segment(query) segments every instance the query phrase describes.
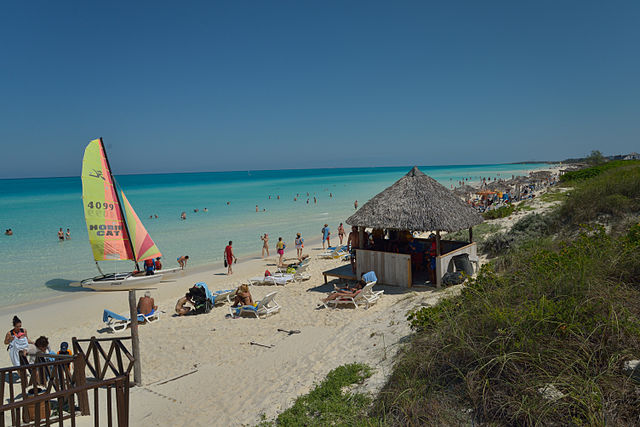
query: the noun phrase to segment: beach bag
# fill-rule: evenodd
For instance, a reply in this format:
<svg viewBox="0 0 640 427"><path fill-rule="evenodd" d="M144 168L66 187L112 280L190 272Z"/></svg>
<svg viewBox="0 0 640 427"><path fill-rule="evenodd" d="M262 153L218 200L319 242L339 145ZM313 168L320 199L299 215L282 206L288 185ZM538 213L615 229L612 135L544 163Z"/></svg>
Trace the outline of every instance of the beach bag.
<svg viewBox="0 0 640 427"><path fill-rule="evenodd" d="M265 270L264 277L267 277L272 275L269 270Z"/></svg>
<svg viewBox="0 0 640 427"><path fill-rule="evenodd" d="M458 271L454 272L446 273L443 277L442 281L444 285L455 285L463 283L465 279L464 280L464 275L461 271Z"/></svg>
<svg viewBox="0 0 640 427"><path fill-rule="evenodd" d="M474 272L473 268L469 259L469 254L462 254L453 257L454 266L456 271L462 271L469 276L473 276Z"/></svg>
<svg viewBox="0 0 640 427"><path fill-rule="evenodd" d="M226 258L226 254L224 257L224 266L225 268L228 267L228 263Z"/></svg>

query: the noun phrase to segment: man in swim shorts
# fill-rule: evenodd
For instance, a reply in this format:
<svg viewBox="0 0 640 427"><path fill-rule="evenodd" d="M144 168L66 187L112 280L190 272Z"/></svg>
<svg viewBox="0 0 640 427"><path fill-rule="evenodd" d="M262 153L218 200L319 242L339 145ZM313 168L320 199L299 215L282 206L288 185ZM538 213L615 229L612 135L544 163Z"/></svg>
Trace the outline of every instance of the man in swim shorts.
<svg viewBox="0 0 640 427"><path fill-rule="evenodd" d="M155 304L154 300L151 296L151 291L146 291L144 295L139 300L137 306L137 311L139 314L148 315L157 310L157 306Z"/></svg>

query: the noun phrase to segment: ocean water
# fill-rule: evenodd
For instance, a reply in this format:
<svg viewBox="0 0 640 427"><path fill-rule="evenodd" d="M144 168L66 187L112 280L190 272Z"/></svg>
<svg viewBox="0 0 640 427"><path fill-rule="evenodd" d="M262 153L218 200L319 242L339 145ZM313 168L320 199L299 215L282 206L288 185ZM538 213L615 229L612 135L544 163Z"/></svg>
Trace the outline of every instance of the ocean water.
<svg viewBox="0 0 640 427"><path fill-rule="evenodd" d="M408 172L411 167L361 168L136 175L115 176L117 181L163 254L164 266L177 266L176 257L189 254L191 265L222 264L222 253L228 241L233 240L234 251L239 257L259 253L262 245L259 237L264 233L269 233L271 249L275 247L277 237L282 236L292 255L295 232L301 232L305 238L318 238L323 224L328 223L337 242L337 225L354 212L354 200L361 205ZM65 178L22 179L0 180L0 229L13 228L14 236L0 235L0 307L61 295L67 290L69 282L95 276L97 272L88 241L81 196L81 182L79 177ZM539 164L500 165L489 165L420 167L422 171L448 187L465 178L476 181L483 177L509 177L540 168ZM104 271L129 271L134 264L126 261L100 262ZM60 227L71 230L71 240L59 242L56 233ZM188 212L184 221L179 218L182 211ZM255 213L256 204L261 212ZM150 220L149 215L159 216Z"/></svg>

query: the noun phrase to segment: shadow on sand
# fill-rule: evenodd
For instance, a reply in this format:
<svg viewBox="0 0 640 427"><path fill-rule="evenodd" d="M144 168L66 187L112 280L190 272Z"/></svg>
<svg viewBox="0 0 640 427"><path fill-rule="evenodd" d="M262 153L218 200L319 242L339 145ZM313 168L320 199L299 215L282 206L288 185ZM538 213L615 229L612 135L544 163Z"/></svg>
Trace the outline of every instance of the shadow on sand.
<svg viewBox="0 0 640 427"><path fill-rule="evenodd" d="M51 279L44 284L50 289L62 292L95 292L91 289L85 288L79 286L75 287L69 284L74 283L80 282L78 280L58 279Z"/></svg>

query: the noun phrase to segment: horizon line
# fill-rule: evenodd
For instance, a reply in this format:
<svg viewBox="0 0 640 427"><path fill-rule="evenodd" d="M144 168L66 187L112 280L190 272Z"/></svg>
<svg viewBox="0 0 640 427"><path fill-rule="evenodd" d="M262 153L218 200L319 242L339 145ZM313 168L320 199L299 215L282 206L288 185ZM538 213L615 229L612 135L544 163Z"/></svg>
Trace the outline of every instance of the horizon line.
<svg viewBox="0 0 640 427"><path fill-rule="evenodd" d="M311 168L292 168L270 169L254 169L232 170L202 171L161 172L119 173L113 175L118 176L151 175L157 175L161 174L165 175L182 174L220 173L247 172L289 171L294 170L323 170L346 169L362 169L385 168L390 168L411 167L407 165L395 165L391 166L368 166L346 167L333 167ZM436 165L415 165L413 166L428 167L466 166L510 165L525 164L548 164L561 163L561 161L519 161L517 162L491 163L448 164ZM0 181L9 180L36 179L48 179L81 177L81 173L77 175L49 176L36 176L18 177L0 178Z"/></svg>

